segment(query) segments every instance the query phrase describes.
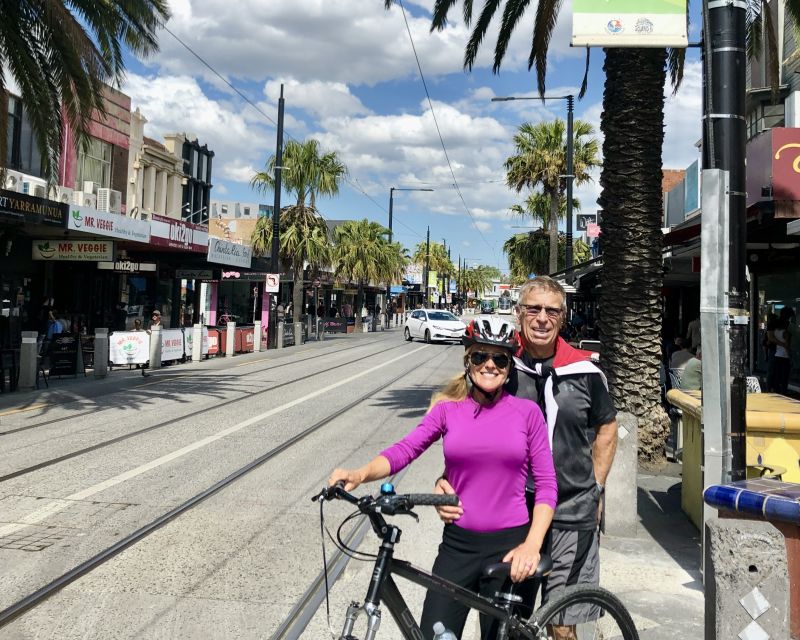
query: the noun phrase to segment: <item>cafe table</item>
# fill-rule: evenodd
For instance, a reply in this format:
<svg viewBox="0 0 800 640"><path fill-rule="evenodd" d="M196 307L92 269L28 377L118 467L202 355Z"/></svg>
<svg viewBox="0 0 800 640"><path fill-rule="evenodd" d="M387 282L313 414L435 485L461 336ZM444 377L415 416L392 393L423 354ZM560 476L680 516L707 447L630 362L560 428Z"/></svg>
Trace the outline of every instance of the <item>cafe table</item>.
<svg viewBox="0 0 800 640"><path fill-rule="evenodd" d="M800 401L776 393L748 393L746 411L746 455L747 477L752 478L764 475L773 475L787 482L800 483ZM667 401L683 411L682 424L683 445L682 462L682 509L699 529L702 525L704 481L703 477L702 420L702 395L700 391L673 389L667 393ZM721 479L709 479L711 485Z"/></svg>

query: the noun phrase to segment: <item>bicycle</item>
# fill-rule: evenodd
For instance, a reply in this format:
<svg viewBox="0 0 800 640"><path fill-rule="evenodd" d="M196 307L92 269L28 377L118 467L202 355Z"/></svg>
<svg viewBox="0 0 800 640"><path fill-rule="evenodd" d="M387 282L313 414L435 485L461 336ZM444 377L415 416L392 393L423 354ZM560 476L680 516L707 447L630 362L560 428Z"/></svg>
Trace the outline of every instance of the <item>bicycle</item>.
<svg viewBox="0 0 800 640"><path fill-rule="evenodd" d="M380 606L384 602L406 640L422 640L424 636L392 577L396 575L430 590L445 594L470 608L499 621L496 640L546 640L550 638L549 627L569 606L588 605L601 609L597 620L576 625L576 639L592 638L596 640L640 640L630 614L618 598L607 590L589 585L576 585L565 589L561 595L534 611L530 618L524 619L513 609L522 599L514 593L515 585L508 578L511 563L495 563L484 568L484 575L506 577L506 587L491 600L414 566L409 562L394 558L394 549L403 532L396 526L388 524L383 516L409 515L418 520L414 506L454 506L458 504L458 496L435 494L395 494L393 484L383 483L379 497L365 496L359 498L345 491L341 483L323 490L311 500L320 501L321 520L324 500L342 499L356 506L357 511L344 520L337 533L336 545L351 557L356 553L342 542L341 533L343 525L359 514L367 515L374 532L382 540L377 556L370 555L375 561L366 597L362 603L353 600L348 608L340 640L359 640L353 634L356 623L362 614L367 614L367 630L363 640L375 640L382 620ZM530 579L541 581L552 570L552 559L543 553L539 565Z"/></svg>

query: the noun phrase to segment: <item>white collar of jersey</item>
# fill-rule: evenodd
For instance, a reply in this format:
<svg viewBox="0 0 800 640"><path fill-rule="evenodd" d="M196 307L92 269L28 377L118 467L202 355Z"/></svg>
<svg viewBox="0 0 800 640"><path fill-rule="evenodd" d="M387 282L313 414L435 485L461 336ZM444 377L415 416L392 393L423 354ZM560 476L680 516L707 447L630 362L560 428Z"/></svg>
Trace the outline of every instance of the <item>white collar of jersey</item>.
<svg viewBox="0 0 800 640"><path fill-rule="evenodd" d="M545 411L548 430L549 443L552 452L554 430L559 409L553 393L553 375L560 377L568 375L587 374L599 374L604 384L608 388L607 379L601 370L589 360L575 362L553 369L552 374L547 377L544 388ZM532 368L525 365L521 358L514 356L515 367L521 370L541 377L543 373L542 362L538 363Z"/></svg>

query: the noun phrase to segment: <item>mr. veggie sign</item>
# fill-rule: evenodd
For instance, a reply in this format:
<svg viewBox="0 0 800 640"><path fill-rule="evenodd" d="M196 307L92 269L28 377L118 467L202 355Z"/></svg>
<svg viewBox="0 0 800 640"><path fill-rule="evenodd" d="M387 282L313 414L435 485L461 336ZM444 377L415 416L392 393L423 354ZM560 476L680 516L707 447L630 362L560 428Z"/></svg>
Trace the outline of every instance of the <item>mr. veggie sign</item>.
<svg viewBox="0 0 800 640"><path fill-rule="evenodd" d="M33 239L32 244L32 256L33 260L54 261L109 261L114 259L114 242L100 239L74 240L44 239L39 240Z"/></svg>

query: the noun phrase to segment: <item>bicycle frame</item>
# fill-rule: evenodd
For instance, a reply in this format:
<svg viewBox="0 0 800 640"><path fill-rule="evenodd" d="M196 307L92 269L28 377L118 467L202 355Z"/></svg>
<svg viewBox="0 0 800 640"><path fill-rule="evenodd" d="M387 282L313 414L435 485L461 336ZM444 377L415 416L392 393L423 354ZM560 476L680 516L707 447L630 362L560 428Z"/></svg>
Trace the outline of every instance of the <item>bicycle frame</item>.
<svg viewBox="0 0 800 640"><path fill-rule="evenodd" d="M393 559L394 546L399 540L401 531L398 527L387 524L379 514L369 514L374 529L383 539L363 605L353 601L349 606L340 640L345 640L352 635L356 621L362 612L367 614L367 630L364 640L375 640L381 621L380 603L384 602L406 640L424 640L423 634L392 577L397 575L425 588L446 595L470 608L499 620L506 633L513 632L524 638L535 640L540 630L529 626L511 613L511 605L496 604L487 598L414 566L407 561ZM501 637L506 637L501 630Z"/></svg>

